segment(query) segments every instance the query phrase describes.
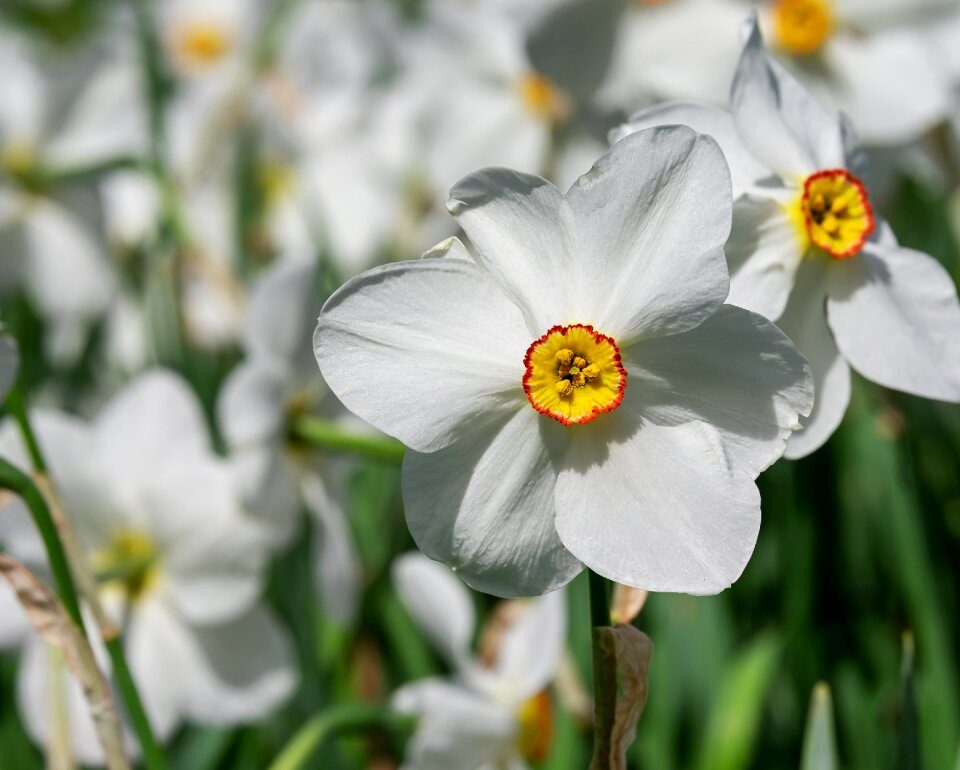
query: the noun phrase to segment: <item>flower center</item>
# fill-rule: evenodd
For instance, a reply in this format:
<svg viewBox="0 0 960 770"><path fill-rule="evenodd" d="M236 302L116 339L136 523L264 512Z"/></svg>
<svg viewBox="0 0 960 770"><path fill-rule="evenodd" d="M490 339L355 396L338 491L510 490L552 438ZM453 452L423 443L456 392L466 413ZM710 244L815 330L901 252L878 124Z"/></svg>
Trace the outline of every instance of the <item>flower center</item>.
<svg viewBox="0 0 960 770"><path fill-rule="evenodd" d="M523 386L530 402L536 410L566 425L587 423L597 418L600 414L614 410L621 402L626 384L626 372L622 365L620 351L612 338L597 332L589 325L576 324L565 326L555 326L529 346L524 359L526 369L523 379Z"/></svg>
<svg viewBox="0 0 960 770"><path fill-rule="evenodd" d="M553 705L549 692L544 690L526 701L519 709L516 716L519 726L517 737L517 747L521 755L531 764L541 764L548 758L553 739Z"/></svg>
<svg viewBox="0 0 960 770"><path fill-rule="evenodd" d="M834 17L828 0L774 0L773 13L774 33L778 46L792 55L805 56L816 54L822 47L834 28Z"/></svg>
<svg viewBox="0 0 960 770"><path fill-rule="evenodd" d="M840 259L854 256L861 248L874 229L875 221L865 188L859 180L844 169L833 169L818 172L808 177L804 183L801 207L808 236L813 243L834 257Z"/></svg>
<svg viewBox="0 0 960 770"><path fill-rule="evenodd" d="M547 121L560 121L566 116L568 106L566 98L562 91L547 77L537 72L532 72L523 77L519 84L520 96L525 108L537 118Z"/></svg>
<svg viewBox="0 0 960 770"><path fill-rule="evenodd" d="M185 24L175 32L173 49L176 55L186 70L198 70L213 65L223 58L230 48L232 42L227 31L215 23L195 21Z"/></svg>
<svg viewBox="0 0 960 770"><path fill-rule="evenodd" d="M159 575L156 550L153 543L149 537L139 532L125 531L118 534L109 545L93 554L91 561L98 582L104 589L119 589L129 600L135 600L143 595L151 586Z"/></svg>

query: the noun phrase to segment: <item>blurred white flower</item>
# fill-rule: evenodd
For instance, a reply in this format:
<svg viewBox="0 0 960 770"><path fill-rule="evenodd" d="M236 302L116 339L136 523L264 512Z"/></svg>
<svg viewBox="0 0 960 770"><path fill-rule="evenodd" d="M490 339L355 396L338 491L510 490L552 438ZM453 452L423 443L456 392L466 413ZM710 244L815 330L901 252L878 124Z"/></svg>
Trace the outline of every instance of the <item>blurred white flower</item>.
<svg viewBox="0 0 960 770"><path fill-rule="evenodd" d="M753 3L772 49L821 101L850 115L868 143L888 145L911 141L945 118L951 88L924 39L922 25L941 22L955 6L955 0L761 0ZM725 104L728 86L740 49L739 28L749 6L740 0L670 0L632 4L625 14L608 80L600 97L608 103L631 109L655 99L692 99Z"/></svg>
<svg viewBox="0 0 960 770"><path fill-rule="evenodd" d="M119 59L102 62L81 87L67 94L58 79L40 68L32 51L13 33L0 26L0 69L5 74L0 81L0 288L22 283L42 315L50 321L55 336L67 330L72 338L82 337L86 326L104 312L114 289L115 278L107 258L106 249L82 190L66 191L52 188L50 176L75 170L138 151L141 135L137 110L126 108L137 93L138 81Z"/></svg>
<svg viewBox="0 0 960 770"><path fill-rule="evenodd" d="M0 331L0 403L4 399L7 393L15 381L19 363L19 358L16 345L12 338Z"/></svg>
<svg viewBox="0 0 960 770"><path fill-rule="evenodd" d="M185 78L204 79L220 78L235 74L246 64L263 17L262 9L267 5L254 0L164 0L155 5L159 34L167 59L176 73Z"/></svg>
<svg viewBox="0 0 960 770"><path fill-rule="evenodd" d="M55 411L35 414L36 429L56 486L100 585L100 599L114 623L125 630L125 653L156 734L166 740L183 718L217 725L255 720L264 716L288 696L294 685L291 652L285 632L257 599L263 586L265 555L262 539L237 504L228 467L210 454L203 417L185 385L171 374L159 371L145 374L115 396L91 425ZM21 712L33 740L44 744L49 736L55 681L53 658L39 637L31 636L25 646L18 687ZM42 572L44 565L39 539L21 502L8 502L0 520L0 534L12 554ZM76 681L65 679L73 755L84 764L98 764L103 760L87 708ZM16 431L8 424L0 440L4 456L22 467L28 467L26 454Z"/></svg>
<svg viewBox="0 0 960 770"><path fill-rule="evenodd" d="M717 592L737 578L753 550L760 514L754 477L781 455L787 438L810 407L811 387L805 364L784 335L760 316L723 304L729 288L723 249L731 222L730 179L716 143L681 126L640 132L618 143L564 195L543 178L492 168L469 175L452 190L449 207L470 240L474 257L427 259L379 267L348 282L325 304L314 339L317 360L328 385L351 411L411 447L404 462L404 503L409 528L423 553L449 564L476 588L501 596L545 593L570 581L585 565L618 582L657 591Z"/></svg>
<svg viewBox="0 0 960 770"><path fill-rule="evenodd" d="M274 549L286 547L299 529L300 504L304 504L317 521L318 548L315 559L318 587L325 607L338 622L349 625L354 618L359 605L360 570L345 515L335 495L328 490L325 477L332 483L339 469L335 463L320 464L315 454L291 439L291 423L301 415L322 414L329 418L341 417L345 411L323 382L310 355L312 329L318 311L316 269L312 263L288 258L269 268L252 289L242 336L247 357L228 377L218 401L219 422L231 451L232 470L246 508L256 518Z"/></svg>
<svg viewBox="0 0 960 770"><path fill-rule="evenodd" d="M803 429L792 436L785 455L799 458L823 444L840 423L850 397L850 366L881 385L927 397L960 402L960 308L952 279L933 257L898 245L889 227L874 212L862 180L864 153L847 119L817 103L802 85L764 51L758 26L754 24L736 72L732 95L732 114L718 108L693 104L668 105L640 113L611 138L653 125L682 123L714 136L724 149L735 181L734 227L727 249L732 275L729 301L774 319L809 360L816 384L816 404Z"/></svg>
<svg viewBox="0 0 960 770"><path fill-rule="evenodd" d="M403 767L409 770L437 770L451 768L474 770L491 767L507 767L518 770L545 760L551 747L553 706L548 688L557 671L566 638L566 609L563 591L557 591L527 603L521 613L502 634L493 665L487 666L472 657L470 648L475 624L474 610L470 594L448 569L418 554L407 554L394 561L393 580L398 594L426 636L449 663L454 675L450 678L432 678L403 686L393 695L394 708L420 716L416 732L410 742Z"/></svg>

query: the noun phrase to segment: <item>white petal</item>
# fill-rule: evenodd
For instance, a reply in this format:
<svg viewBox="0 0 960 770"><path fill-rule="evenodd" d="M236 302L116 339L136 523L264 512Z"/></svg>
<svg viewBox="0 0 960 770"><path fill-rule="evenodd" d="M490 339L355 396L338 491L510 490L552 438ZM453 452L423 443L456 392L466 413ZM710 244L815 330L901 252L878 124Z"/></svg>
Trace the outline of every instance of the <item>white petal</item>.
<svg viewBox="0 0 960 770"><path fill-rule="evenodd" d="M914 140L945 117L949 108L950 85L930 54L929 43L918 34L902 28L869 35L847 33L838 35L824 50L824 60L829 74L822 89L848 114L867 142L873 144L896 144Z"/></svg>
<svg viewBox="0 0 960 770"><path fill-rule="evenodd" d="M444 655L448 662L455 666L468 659L475 625L475 615L473 602L469 593L460 580L456 578L450 569L416 552L411 552L398 557L393 563L391 573L395 590L407 609L436 649Z"/></svg>
<svg viewBox="0 0 960 770"><path fill-rule="evenodd" d="M632 133L651 127L669 125L685 125L700 133L709 135L719 144L730 169L734 198L761 179L770 176L770 170L758 162L743 145L738 133L731 113L727 110L713 105L688 102L672 102L651 107L633 114L628 122L611 131L609 139L613 143Z"/></svg>
<svg viewBox="0 0 960 770"><path fill-rule="evenodd" d="M227 465L211 459L196 458L185 462L179 467L165 467L145 490L144 505L150 535L155 538L164 579L163 587L180 613L194 624L218 623L235 617L249 608L260 593L265 544L257 527L243 518L235 501L233 482Z"/></svg>
<svg viewBox="0 0 960 770"><path fill-rule="evenodd" d="M870 243L854 258L835 261L829 266L827 316L837 344L847 361L865 377L888 387L926 397L960 402L960 306L953 280L944 268L928 254L906 248Z"/></svg>
<svg viewBox="0 0 960 770"><path fill-rule="evenodd" d="M795 274L807 249L807 244L801 237L785 206L799 191L783 188L778 190L775 197L743 196L734 203L733 230L725 248L731 273L730 293L726 302L756 312L772 320L778 319L782 314L794 285Z"/></svg>
<svg viewBox="0 0 960 770"><path fill-rule="evenodd" d="M557 529L564 544L589 568L614 581L646 590L709 594L725 589L740 576L753 550L760 524L760 502L756 486L748 474L729 472L720 436L711 426L695 421L672 427L658 426L626 411L626 403L610 419L590 425L591 430L574 432L557 484Z"/></svg>
<svg viewBox="0 0 960 770"><path fill-rule="evenodd" d="M839 115L819 105L805 88L778 62L765 51L755 16L750 23L750 31L738 64L731 91L731 107L740 137L747 148L759 161L783 178L805 177L817 169L842 167L844 160L843 145Z"/></svg>
<svg viewBox="0 0 960 770"><path fill-rule="evenodd" d="M430 451L450 443L470 427L489 425L526 402L521 386L524 353L532 340L517 310L482 269L463 260L422 260L383 266L350 280L328 300L321 314L314 339L315 353L325 380L346 407L371 424L419 451Z"/></svg>
<svg viewBox="0 0 960 770"><path fill-rule="evenodd" d="M269 443L237 451L229 459L232 477L241 503L251 522L255 522L269 549L275 551L284 548L299 532L301 521L301 507L298 486L298 470L281 445Z"/></svg>
<svg viewBox="0 0 960 770"><path fill-rule="evenodd" d="M305 474L301 481L304 503L316 520L315 539L314 572L322 604L329 615L344 627L354 624L359 609L362 590L362 570L344 510L327 492L318 474Z"/></svg>
<svg viewBox="0 0 960 770"><path fill-rule="evenodd" d="M516 751L513 746L517 725L511 713L462 687L437 679L429 679L403 687L394 694L393 706L400 711L421 716L416 732L408 745L404 767L419 770L450 770L454 768L478 769Z"/></svg>
<svg viewBox="0 0 960 770"><path fill-rule="evenodd" d="M692 331L641 343L627 352L625 358L629 377L627 398L651 421L668 426L699 419L719 430L733 468L755 477L782 455L791 432L799 426L799 416L809 414L813 403L813 384L808 367L788 338L764 317L726 304L716 314Z"/></svg>
<svg viewBox="0 0 960 770"><path fill-rule="evenodd" d="M246 448L283 439L288 372L273 358L255 357L241 364L231 372L223 386L217 405L218 421L228 443L232 449Z"/></svg>
<svg viewBox="0 0 960 770"><path fill-rule="evenodd" d="M0 401L4 398L12 385L15 381L19 364L19 357L16 345L12 338L0 333Z"/></svg>
<svg viewBox="0 0 960 770"><path fill-rule="evenodd" d="M548 181L540 177L501 168L480 170L462 179L451 189L447 206L468 237L478 264L492 273L503 289L521 308L531 333L538 336L555 324L573 322L574 298L586 275L581 254L577 253L575 227L569 207L559 190Z"/></svg>
<svg viewBox="0 0 960 770"><path fill-rule="evenodd" d="M165 462L179 460L186 456L201 455L209 452L207 429L197 398L181 378L169 371L156 369L142 374L114 396L99 415L93 426L97 452L105 468L109 468L113 488L123 508L136 508L142 488Z"/></svg>
<svg viewBox="0 0 960 770"><path fill-rule="evenodd" d="M849 366L837 349L833 336L827 324L825 304L826 286L824 255L811 254L802 264L797 274L796 285L778 325L791 339L799 351L808 361L814 380L814 407L809 417L801 419L802 429L794 433L788 443L784 456L793 459L805 456L821 446L830 436L841 422L850 398L851 388Z"/></svg>
<svg viewBox="0 0 960 770"><path fill-rule="evenodd" d="M576 258L589 273L579 284L573 282L574 275L561 275L580 298L581 318L625 344L634 339L682 331L695 326L719 308L728 292L728 274L722 246L730 234L732 205L729 171L716 141L681 126L649 128L618 141L571 189L566 197L579 225L580 239Z"/></svg>
<svg viewBox="0 0 960 770"><path fill-rule="evenodd" d="M414 539L423 553L454 568L458 575L475 589L501 596L539 595L568 583L582 568L562 545L555 529L554 489L556 477L554 461L562 451L566 436L564 428L526 405L502 424L473 429L454 444L431 454L407 452L403 472L403 493L407 522Z"/></svg>
<svg viewBox="0 0 960 770"><path fill-rule="evenodd" d="M24 227L29 253L26 263L26 277L28 288L41 311L51 316L70 317L78 319L90 319L106 311L115 286L115 280L107 261L103 244L99 243L90 229L73 213L55 203L43 200L34 203L24 221Z"/></svg>
<svg viewBox="0 0 960 770"><path fill-rule="evenodd" d="M244 327L244 340L248 353L285 362L290 361L309 351L312 322L320 308L315 285L315 269L313 263L289 258L275 263L258 280L251 292Z"/></svg>
<svg viewBox="0 0 960 770"><path fill-rule="evenodd" d="M272 614L259 605L228 624L193 628L190 654L183 661L187 713L194 720L210 724L252 723L263 718L285 701L293 691L297 682L292 643L287 632Z"/></svg>
<svg viewBox="0 0 960 770"><path fill-rule="evenodd" d="M498 676L511 683L518 706L544 689L554 678L565 646L567 626L566 599L564 591L559 590L532 601L521 615L504 633L496 660L496 671Z"/></svg>

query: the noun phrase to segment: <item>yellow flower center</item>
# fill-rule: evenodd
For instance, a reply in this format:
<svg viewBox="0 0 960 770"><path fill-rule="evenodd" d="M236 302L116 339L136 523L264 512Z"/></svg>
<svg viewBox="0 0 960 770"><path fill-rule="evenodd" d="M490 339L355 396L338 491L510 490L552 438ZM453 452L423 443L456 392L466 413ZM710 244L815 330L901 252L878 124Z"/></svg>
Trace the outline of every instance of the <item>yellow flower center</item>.
<svg viewBox="0 0 960 770"><path fill-rule="evenodd" d="M817 172L805 180L800 205L807 234L811 242L834 257L839 259L851 257L858 253L875 227L875 221L865 188L859 180L844 169L834 169Z"/></svg>
<svg viewBox="0 0 960 770"><path fill-rule="evenodd" d="M26 175L33 169L36 158L33 148L29 145L17 142L12 142L0 149L0 169L9 176L16 178Z"/></svg>
<svg viewBox="0 0 960 770"><path fill-rule="evenodd" d="M773 12L774 35L778 46L790 54L805 56L816 54L822 47L834 28L835 20L828 0L774 0Z"/></svg>
<svg viewBox="0 0 960 770"><path fill-rule="evenodd" d="M120 590L127 599L135 600L143 595L155 582L159 575L156 550L150 538L142 533L131 531L125 531L118 534L109 545L93 554L91 562L98 581L105 590Z"/></svg>
<svg viewBox="0 0 960 770"><path fill-rule="evenodd" d="M548 78L540 73L532 72L522 78L519 84L520 97L526 109L536 117L546 121L560 121L566 117L568 110L568 102L562 91Z"/></svg>
<svg viewBox="0 0 960 770"><path fill-rule="evenodd" d="M531 764L540 764L548 758L553 739L553 705L549 692L544 690L528 700L520 708L517 713L517 720L519 724L519 729L517 737L517 747L522 756Z"/></svg>
<svg viewBox="0 0 960 770"><path fill-rule="evenodd" d="M567 425L588 423L603 413L615 410L622 400L626 384L626 372L622 365L620 351L612 338L597 332L589 325L575 324L566 326L555 326L529 346L524 359L526 369L523 379L523 386L530 402L537 411Z"/></svg>
<svg viewBox="0 0 960 770"><path fill-rule="evenodd" d="M223 27L211 22L194 21L183 25L176 30L173 40L173 49L175 57L186 70L197 70L214 65L226 55L232 44L230 34Z"/></svg>

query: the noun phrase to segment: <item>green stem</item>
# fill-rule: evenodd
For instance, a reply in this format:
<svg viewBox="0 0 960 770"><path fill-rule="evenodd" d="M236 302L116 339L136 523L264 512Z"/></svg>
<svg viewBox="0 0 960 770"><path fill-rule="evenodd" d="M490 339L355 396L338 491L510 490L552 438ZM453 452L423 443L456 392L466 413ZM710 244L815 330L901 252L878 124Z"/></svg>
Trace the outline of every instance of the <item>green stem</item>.
<svg viewBox="0 0 960 770"><path fill-rule="evenodd" d="M0 457L0 487L8 490L19 496L27 506L43 541L59 596L71 618L82 632L86 634L82 616L78 596L68 562L54 522L46 502L34 483L28 476L4 459Z"/></svg>
<svg viewBox="0 0 960 770"><path fill-rule="evenodd" d="M374 730L407 731L414 728L416 718L389 710L383 707L360 704L344 704L332 708L313 717L297 732L270 766L268 770L298 770L303 767L324 742L343 734L369 731Z"/></svg>
<svg viewBox="0 0 960 770"><path fill-rule="evenodd" d="M114 679L122 695L128 716L142 748L145 767L149 770L167 770L167 762L156 739L124 654L122 637L117 635L112 638L104 640L111 662Z"/></svg>
<svg viewBox="0 0 960 770"><path fill-rule="evenodd" d="M27 449L33 470L38 474L47 475L47 467L34 432L28 418L23 398L19 388L15 386L8 394L5 404L6 409L13 418L17 424Z"/></svg>
<svg viewBox="0 0 960 770"><path fill-rule="evenodd" d="M594 627L611 625L607 580L588 568L591 622Z"/></svg>
<svg viewBox="0 0 960 770"><path fill-rule="evenodd" d="M401 464L406 450L403 444L390 438L353 433L345 430L336 423L304 415L295 419L290 428L291 437L304 443L336 452L358 454L368 459L391 464Z"/></svg>

